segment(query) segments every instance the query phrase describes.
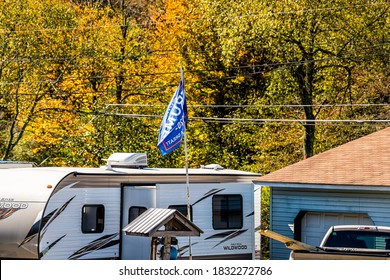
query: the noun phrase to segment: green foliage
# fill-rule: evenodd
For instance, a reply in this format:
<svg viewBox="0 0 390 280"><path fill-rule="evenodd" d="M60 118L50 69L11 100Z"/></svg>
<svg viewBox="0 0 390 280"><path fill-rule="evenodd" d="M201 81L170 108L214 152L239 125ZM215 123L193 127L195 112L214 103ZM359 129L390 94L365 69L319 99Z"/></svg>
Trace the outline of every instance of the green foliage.
<svg viewBox="0 0 390 280"><path fill-rule="evenodd" d="M387 126L389 123L350 122L346 120L366 120L387 119L390 114L389 68L389 7L386 1L333 0L329 1L288 0L268 1L261 0L247 1L206 0L118 1L17 0L0 2L0 158L34 161L43 165L68 166L99 166L112 152L147 152L150 167L185 167L183 147L162 158L156 145L161 118L180 78L179 67L183 65L190 122L187 131L189 166L194 167L214 163L230 168L258 172L264 174L277 170L311 155L322 152ZM270 190L263 190L263 210L267 211ZM264 212L262 224L266 227L269 213ZM315 120L342 120L343 122L311 122Z"/></svg>
<svg viewBox="0 0 390 280"><path fill-rule="evenodd" d="M268 187L262 187L262 192L261 190L262 195L261 200L261 221L260 228L264 230L269 229L270 217L270 188ZM269 259L269 238L264 236L262 236L261 243L261 247L262 257L265 259Z"/></svg>

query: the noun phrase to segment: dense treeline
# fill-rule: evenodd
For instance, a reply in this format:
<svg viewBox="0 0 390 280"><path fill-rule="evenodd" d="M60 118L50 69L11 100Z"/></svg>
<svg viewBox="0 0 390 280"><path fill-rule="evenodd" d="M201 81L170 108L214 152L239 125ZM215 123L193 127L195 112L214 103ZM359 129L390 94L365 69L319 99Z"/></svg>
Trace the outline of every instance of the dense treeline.
<svg viewBox="0 0 390 280"><path fill-rule="evenodd" d="M184 67L190 118L188 129L189 162L191 166L218 162L226 167L266 173L384 127L389 123L376 121L389 119L389 4L385 1L286 1L241 1L169 0L155 1L111 0L91 1L20 0L1 2L0 23L0 155L1 159L30 160L43 165L60 165L96 166L113 151L146 151L149 155L149 164L156 166L183 166L183 153L179 150L162 159L156 146L158 130L162 115L180 78L179 67Z"/></svg>
<svg viewBox="0 0 390 280"><path fill-rule="evenodd" d="M180 77L179 67L184 66L190 117L188 132L190 164L194 166L217 161L227 167L251 170L266 173L387 125L373 120L388 119L389 86L389 7L385 1L317 1L277 1L270 5L264 1L184 1L42 1L26 0L22 1L3 1L1 12L1 62L0 66L1 158L6 159L32 160L49 165L99 165L100 159L115 151L147 151L152 165L181 166L183 161L181 150L163 160L155 147L160 119ZM371 120L371 122L318 122L318 120Z"/></svg>
<svg viewBox="0 0 390 280"><path fill-rule="evenodd" d="M0 159L33 161L43 166L97 166L113 152L147 152L149 165L164 167L184 167L184 154L181 148L163 158L157 148L158 131L162 115L180 80L179 66L183 66L189 111L188 140L189 165L195 167L210 163L218 163L225 167L258 172L264 174L349 141L389 125L390 74L389 7L387 0L330 0L326 1L290 0L267 1L263 0L240 1L176 0L4 0L0 5Z"/></svg>

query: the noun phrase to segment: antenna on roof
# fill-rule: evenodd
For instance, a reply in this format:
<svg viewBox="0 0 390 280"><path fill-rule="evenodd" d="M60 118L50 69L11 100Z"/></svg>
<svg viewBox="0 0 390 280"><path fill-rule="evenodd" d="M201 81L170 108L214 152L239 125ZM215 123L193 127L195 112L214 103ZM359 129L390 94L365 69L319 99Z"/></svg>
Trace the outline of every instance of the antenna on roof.
<svg viewBox="0 0 390 280"><path fill-rule="evenodd" d="M108 159L104 159L107 163L106 165L107 169L111 169L115 167L118 168L142 168L147 167L147 157L146 153L113 153Z"/></svg>

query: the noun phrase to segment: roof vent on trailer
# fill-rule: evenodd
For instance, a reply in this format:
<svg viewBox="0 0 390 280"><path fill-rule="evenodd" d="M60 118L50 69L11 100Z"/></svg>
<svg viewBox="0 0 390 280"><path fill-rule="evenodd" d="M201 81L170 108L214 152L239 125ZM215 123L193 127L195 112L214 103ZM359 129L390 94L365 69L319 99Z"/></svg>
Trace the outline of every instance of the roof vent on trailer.
<svg viewBox="0 0 390 280"><path fill-rule="evenodd" d="M146 153L114 153L107 159L104 160L108 162L107 163L106 165L108 169L115 167L120 168L140 168L147 167L147 158Z"/></svg>
<svg viewBox="0 0 390 280"><path fill-rule="evenodd" d="M222 165L216 164L210 164L206 165L201 165L201 168L204 169L222 170L224 170L224 167L220 166Z"/></svg>
<svg viewBox="0 0 390 280"><path fill-rule="evenodd" d="M33 162L13 161L1 161L0 159L0 169L16 168L20 168L35 167L37 166L37 164Z"/></svg>

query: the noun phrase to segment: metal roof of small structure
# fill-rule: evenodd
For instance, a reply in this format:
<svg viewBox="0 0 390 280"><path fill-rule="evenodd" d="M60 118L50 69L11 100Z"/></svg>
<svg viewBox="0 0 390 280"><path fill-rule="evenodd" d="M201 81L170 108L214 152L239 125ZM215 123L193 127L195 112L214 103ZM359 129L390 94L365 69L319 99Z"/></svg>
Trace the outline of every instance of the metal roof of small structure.
<svg viewBox="0 0 390 280"><path fill-rule="evenodd" d="M122 229L127 235L143 236L147 237L168 236L199 236L204 232L189 220L181 213L175 209L149 208L129 224Z"/></svg>

